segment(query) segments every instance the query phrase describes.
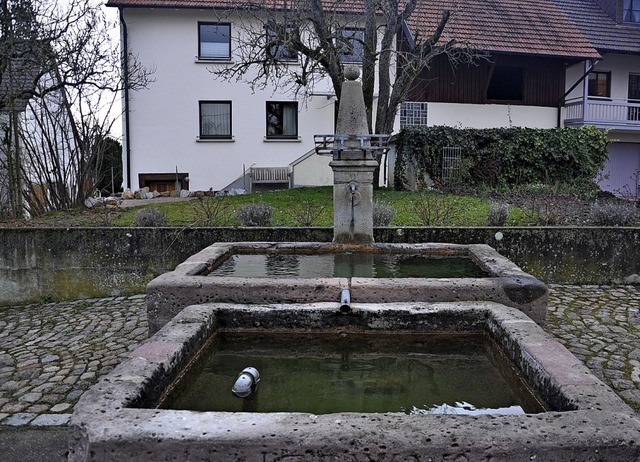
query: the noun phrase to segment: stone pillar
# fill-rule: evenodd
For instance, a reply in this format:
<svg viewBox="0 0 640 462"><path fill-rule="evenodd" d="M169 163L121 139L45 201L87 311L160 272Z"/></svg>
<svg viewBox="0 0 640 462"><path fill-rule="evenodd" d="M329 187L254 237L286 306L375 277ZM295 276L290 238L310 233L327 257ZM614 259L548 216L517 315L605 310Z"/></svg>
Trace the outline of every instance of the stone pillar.
<svg viewBox="0 0 640 462"><path fill-rule="evenodd" d="M362 142L357 136L368 135L368 129L364 101L361 84L355 80L359 77L359 68L350 65L344 72L347 80L343 83L336 127L336 133L332 161L330 165L334 173L333 203L334 207L334 243L373 243L373 174L378 164L372 155L369 141Z"/></svg>

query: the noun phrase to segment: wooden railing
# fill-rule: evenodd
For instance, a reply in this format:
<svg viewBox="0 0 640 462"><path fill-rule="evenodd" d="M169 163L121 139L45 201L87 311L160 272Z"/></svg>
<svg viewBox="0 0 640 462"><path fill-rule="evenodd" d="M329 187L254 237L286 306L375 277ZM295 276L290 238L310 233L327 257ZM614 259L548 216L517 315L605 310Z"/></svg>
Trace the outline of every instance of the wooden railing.
<svg viewBox="0 0 640 462"><path fill-rule="evenodd" d="M631 102L624 100L587 100L586 105L583 99L568 102L565 106L565 125L585 125L590 124L598 126L616 128L635 129L640 130L640 101L636 102Z"/></svg>

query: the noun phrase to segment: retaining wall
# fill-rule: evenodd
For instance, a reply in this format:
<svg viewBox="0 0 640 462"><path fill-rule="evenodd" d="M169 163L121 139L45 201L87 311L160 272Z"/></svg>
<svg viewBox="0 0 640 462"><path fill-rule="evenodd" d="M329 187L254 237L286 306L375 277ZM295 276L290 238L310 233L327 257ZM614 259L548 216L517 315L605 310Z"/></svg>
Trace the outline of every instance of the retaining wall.
<svg viewBox="0 0 640 462"><path fill-rule="evenodd" d="M0 305L62 299L70 299L142 293L147 282L160 274L171 270L189 256L216 242L252 241L299 242L327 242L333 239L333 228L54 228L48 229L35 228L31 229L0 229ZM585 228L563 227L499 228L488 227L468 228L416 228L378 228L374 234L376 242L400 243L441 242L464 244L483 243L490 245L526 271L547 283L576 284L607 284L640 272L640 228Z"/></svg>

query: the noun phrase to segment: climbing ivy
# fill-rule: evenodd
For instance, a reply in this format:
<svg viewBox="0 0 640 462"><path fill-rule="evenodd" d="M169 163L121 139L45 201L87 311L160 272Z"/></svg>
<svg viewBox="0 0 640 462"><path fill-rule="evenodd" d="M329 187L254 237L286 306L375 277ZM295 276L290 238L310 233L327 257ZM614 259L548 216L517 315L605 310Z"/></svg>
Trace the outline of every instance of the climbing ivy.
<svg viewBox="0 0 640 462"><path fill-rule="evenodd" d="M573 184L591 182L604 165L607 156L608 134L591 126L576 128L539 129L528 128L458 129L450 127L439 126L435 127L407 127L399 133L396 145L396 160L394 174L396 189L406 189L408 185L406 175L408 166L412 165L418 178L428 176L437 184L441 181L442 161L442 148L449 146L462 147L463 165L468 181L472 184L483 184L493 187L500 187L539 183L548 184L558 183Z"/></svg>

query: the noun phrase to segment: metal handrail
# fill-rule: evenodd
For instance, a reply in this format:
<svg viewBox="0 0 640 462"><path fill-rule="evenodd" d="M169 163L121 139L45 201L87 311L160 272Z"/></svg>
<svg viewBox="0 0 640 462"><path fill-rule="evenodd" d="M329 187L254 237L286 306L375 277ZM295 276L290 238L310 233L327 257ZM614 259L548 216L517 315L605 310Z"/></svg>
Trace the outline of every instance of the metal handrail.
<svg viewBox="0 0 640 462"><path fill-rule="evenodd" d="M365 152L381 151L386 152L390 135L384 134L369 134L357 135L335 134L318 134L314 136L315 150L318 155L333 155L337 152L338 154L348 148L346 141L359 141L359 148Z"/></svg>

